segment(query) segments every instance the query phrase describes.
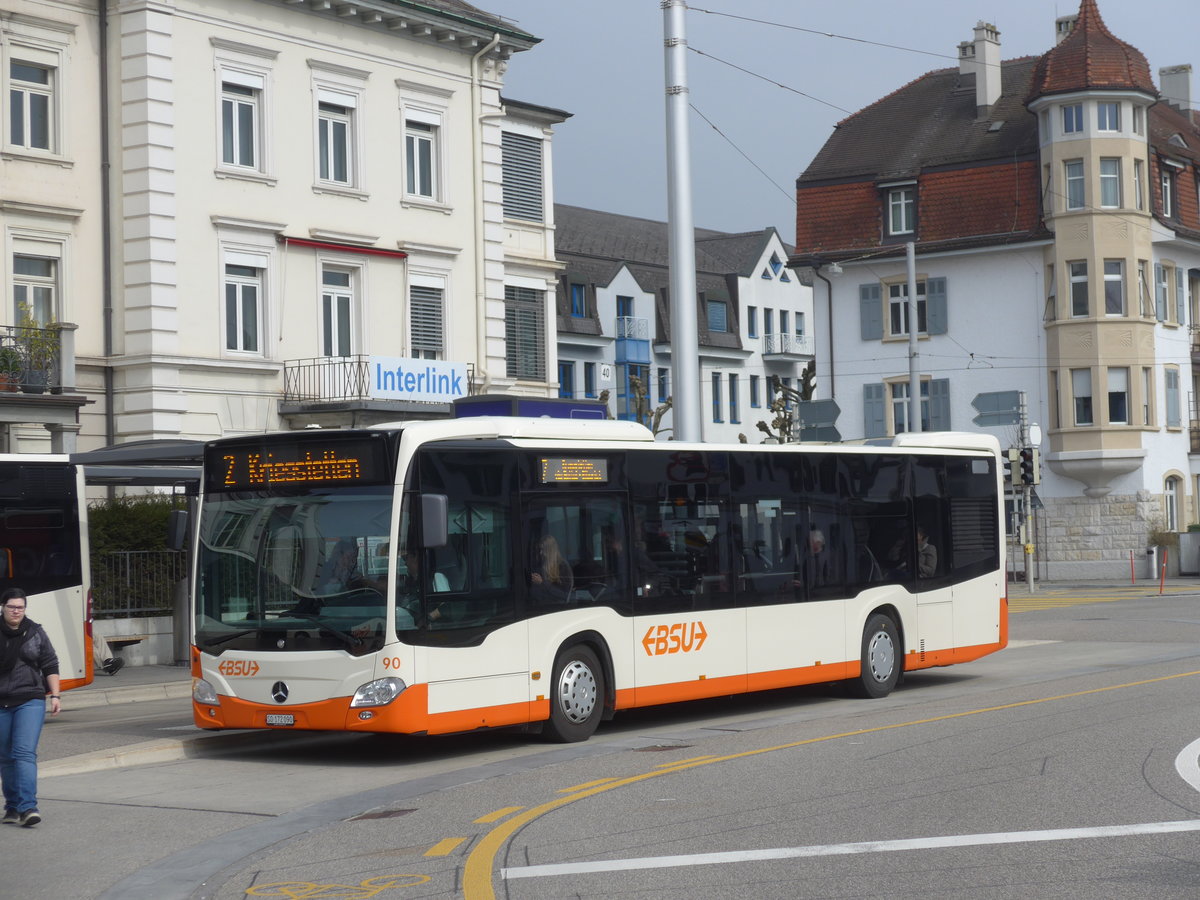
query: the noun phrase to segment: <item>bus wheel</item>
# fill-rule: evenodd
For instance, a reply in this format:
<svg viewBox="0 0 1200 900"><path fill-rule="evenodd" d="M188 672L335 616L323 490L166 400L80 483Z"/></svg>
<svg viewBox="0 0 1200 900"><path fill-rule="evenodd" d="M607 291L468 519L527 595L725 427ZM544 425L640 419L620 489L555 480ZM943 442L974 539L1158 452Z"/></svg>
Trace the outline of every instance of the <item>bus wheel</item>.
<svg viewBox="0 0 1200 900"><path fill-rule="evenodd" d="M875 612L868 620L863 633L861 653L861 671L859 680L856 686L860 695L867 698L881 698L887 696L895 687L899 679L902 663L896 623L889 615Z"/></svg>
<svg viewBox="0 0 1200 900"><path fill-rule="evenodd" d="M555 663L552 684L550 718L543 732L549 739L560 742L577 742L588 739L597 728L603 712L604 693L603 672L595 653L584 645L576 645L560 653Z"/></svg>

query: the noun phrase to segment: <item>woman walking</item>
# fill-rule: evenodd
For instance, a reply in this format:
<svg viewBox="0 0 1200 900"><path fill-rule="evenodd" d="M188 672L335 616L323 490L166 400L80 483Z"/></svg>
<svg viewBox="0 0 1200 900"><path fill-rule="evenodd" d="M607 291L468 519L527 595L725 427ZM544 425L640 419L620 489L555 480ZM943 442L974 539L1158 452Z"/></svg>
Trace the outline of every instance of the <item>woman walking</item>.
<svg viewBox="0 0 1200 900"><path fill-rule="evenodd" d="M2 617L0 624L0 770L5 806L2 823L33 827L41 821L36 799L37 783L37 747L45 717L46 703L49 699L51 715L58 715L61 706L59 664L55 651L42 626L26 617L26 593L18 588L10 588L1 595Z"/></svg>

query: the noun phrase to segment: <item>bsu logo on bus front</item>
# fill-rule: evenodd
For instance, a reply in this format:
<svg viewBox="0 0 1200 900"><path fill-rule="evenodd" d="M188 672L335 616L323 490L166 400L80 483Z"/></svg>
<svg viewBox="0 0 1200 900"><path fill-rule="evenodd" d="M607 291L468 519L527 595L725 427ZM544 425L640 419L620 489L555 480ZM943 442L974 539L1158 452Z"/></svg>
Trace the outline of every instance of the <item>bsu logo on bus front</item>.
<svg viewBox="0 0 1200 900"><path fill-rule="evenodd" d="M690 622L676 623L669 625L663 624L649 627L641 643L649 656L698 651L707 637L707 631L701 621Z"/></svg>

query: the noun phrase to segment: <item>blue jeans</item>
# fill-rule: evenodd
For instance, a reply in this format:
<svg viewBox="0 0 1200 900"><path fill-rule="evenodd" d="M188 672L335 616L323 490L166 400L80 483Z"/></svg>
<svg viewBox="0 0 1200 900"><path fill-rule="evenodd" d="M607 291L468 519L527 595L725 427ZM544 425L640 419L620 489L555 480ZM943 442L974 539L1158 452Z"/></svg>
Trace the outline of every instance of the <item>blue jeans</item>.
<svg viewBox="0 0 1200 900"><path fill-rule="evenodd" d="M37 748L45 718L46 703L43 698L36 698L14 707L0 709L0 778L2 782L5 808L22 812L36 808L37 778Z"/></svg>

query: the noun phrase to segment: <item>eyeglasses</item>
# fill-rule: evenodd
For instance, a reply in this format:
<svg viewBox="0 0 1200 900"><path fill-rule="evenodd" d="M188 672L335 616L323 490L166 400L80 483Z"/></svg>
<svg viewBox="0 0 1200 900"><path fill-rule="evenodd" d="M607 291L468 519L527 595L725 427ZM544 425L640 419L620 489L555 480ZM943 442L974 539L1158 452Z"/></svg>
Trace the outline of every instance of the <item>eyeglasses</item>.
<svg viewBox="0 0 1200 900"><path fill-rule="evenodd" d="M21 606L5 605L4 609L12 611L23 611L27 608L25 606Z"/></svg>

